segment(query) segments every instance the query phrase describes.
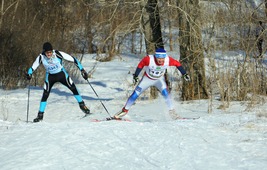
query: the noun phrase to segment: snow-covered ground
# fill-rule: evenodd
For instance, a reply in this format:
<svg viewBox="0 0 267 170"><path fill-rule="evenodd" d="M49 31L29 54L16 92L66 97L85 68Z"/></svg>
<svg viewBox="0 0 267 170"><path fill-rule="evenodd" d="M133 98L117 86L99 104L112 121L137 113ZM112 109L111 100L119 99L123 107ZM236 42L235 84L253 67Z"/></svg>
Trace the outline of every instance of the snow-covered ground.
<svg viewBox="0 0 267 170"><path fill-rule="evenodd" d="M262 170L267 168L267 118L258 116L267 112L267 104L254 104L253 108L249 107L247 102L231 102L230 107L225 110L216 109L222 104L216 100L212 101L212 113L208 113L208 100L200 100L183 102L179 101L178 94L172 93L176 110L181 116L192 117L201 116L196 120L171 120L168 114L167 108L162 96L155 100L145 100L146 96L142 95L126 116L131 122L110 121L106 122L92 122L91 119L110 117L101 104L100 99L112 115L121 109L134 88L131 84L132 74L139 60L128 55L110 62L97 63L92 55L86 55L82 63L88 72L96 64L96 69L89 80L99 97L97 97L89 85L81 76L73 78L83 98L93 114L89 117L82 119L83 114L70 91L60 83L54 86L49 98L43 121L39 123L26 123L27 111L28 89L22 89L5 91L0 89L0 105L0 170L29 170L44 169L59 170L63 169L72 170L88 169L93 170L123 170L127 169L138 170L234 170ZM36 87L30 86L29 120L36 118L42 93L42 87Z"/></svg>

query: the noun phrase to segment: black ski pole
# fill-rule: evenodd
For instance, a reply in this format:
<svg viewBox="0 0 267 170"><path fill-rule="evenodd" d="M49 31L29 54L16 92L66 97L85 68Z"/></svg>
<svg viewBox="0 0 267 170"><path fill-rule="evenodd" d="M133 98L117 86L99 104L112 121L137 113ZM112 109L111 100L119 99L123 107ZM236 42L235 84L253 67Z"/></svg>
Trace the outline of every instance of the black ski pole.
<svg viewBox="0 0 267 170"><path fill-rule="evenodd" d="M28 88L28 94L27 107L27 121L26 121L28 124L29 111L29 106L30 92L30 83L29 81Z"/></svg>
<svg viewBox="0 0 267 170"><path fill-rule="evenodd" d="M87 81L90 86L94 92L95 94L98 98L100 102L110 117L111 118L112 118L110 114L105 106L102 102L98 95L91 84L87 78Z"/></svg>

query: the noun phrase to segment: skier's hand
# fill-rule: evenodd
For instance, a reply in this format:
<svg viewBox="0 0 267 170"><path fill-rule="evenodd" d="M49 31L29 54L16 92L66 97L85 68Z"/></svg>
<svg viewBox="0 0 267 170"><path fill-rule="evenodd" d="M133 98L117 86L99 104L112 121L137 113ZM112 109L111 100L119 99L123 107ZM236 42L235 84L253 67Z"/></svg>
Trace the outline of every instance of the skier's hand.
<svg viewBox="0 0 267 170"><path fill-rule="evenodd" d="M26 74L26 76L27 80L31 80L32 76L32 74Z"/></svg>
<svg viewBox="0 0 267 170"><path fill-rule="evenodd" d="M188 82L189 80L190 82L190 76L188 74L184 74L183 76L184 80Z"/></svg>
<svg viewBox="0 0 267 170"><path fill-rule="evenodd" d="M82 68L81 73L82 77L86 80L88 79L88 73L83 69Z"/></svg>
<svg viewBox="0 0 267 170"><path fill-rule="evenodd" d="M136 85L136 84L139 80L138 75L137 77L134 73L133 75L133 84Z"/></svg>

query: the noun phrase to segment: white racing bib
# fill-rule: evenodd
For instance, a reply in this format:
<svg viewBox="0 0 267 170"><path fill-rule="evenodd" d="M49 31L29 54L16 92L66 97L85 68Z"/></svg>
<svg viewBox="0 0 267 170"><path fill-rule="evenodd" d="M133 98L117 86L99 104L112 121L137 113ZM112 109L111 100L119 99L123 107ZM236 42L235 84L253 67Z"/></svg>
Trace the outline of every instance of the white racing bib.
<svg viewBox="0 0 267 170"><path fill-rule="evenodd" d="M149 67L148 65L146 69L146 74L149 75L147 76L153 79L157 79L164 75L165 72L169 65L169 58L168 56L166 57L163 65L161 66L156 65L154 58L154 56L153 55L149 55L150 59Z"/></svg>
<svg viewBox="0 0 267 170"><path fill-rule="evenodd" d="M43 57L43 61L42 61L44 66L46 69L48 73L53 74L60 72L62 70L62 66L59 59L54 55L54 52L53 55L49 60L47 57Z"/></svg>

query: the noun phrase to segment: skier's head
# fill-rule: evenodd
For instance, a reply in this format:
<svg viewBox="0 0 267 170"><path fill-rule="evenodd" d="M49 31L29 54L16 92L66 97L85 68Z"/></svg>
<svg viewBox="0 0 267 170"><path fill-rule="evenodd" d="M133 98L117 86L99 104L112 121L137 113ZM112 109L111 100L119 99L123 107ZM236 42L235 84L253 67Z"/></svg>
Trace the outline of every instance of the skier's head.
<svg viewBox="0 0 267 170"><path fill-rule="evenodd" d="M158 48L158 50L157 48L154 56L157 58L165 58L167 56L166 51L162 48Z"/></svg>
<svg viewBox="0 0 267 170"><path fill-rule="evenodd" d="M52 51L53 49L52 45L50 44L52 43L46 42L43 44L43 52Z"/></svg>
<svg viewBox="0 0 267 170"><path fill-rule="evenodd" d="M52 57L53 53L53 51L52 53L53 48L51 44L52 43L46 42L43 44L43 52L48 58Z"/></svg>

